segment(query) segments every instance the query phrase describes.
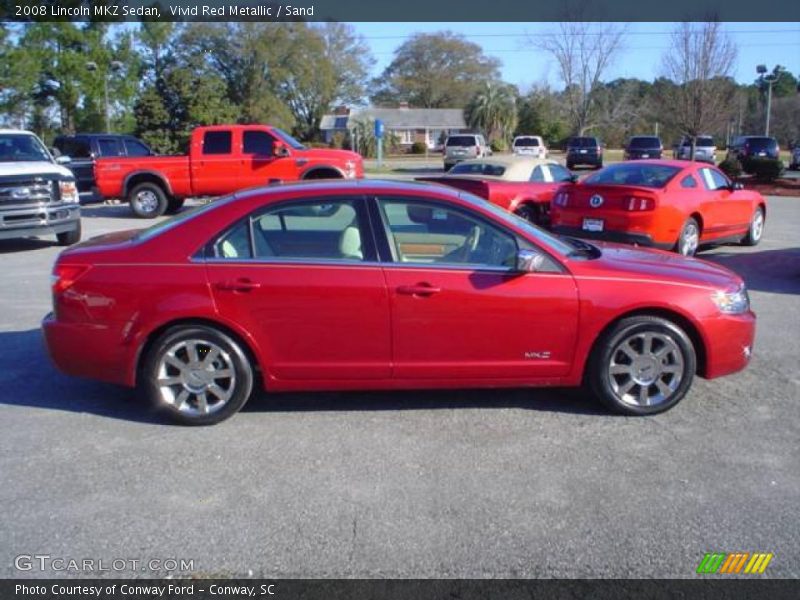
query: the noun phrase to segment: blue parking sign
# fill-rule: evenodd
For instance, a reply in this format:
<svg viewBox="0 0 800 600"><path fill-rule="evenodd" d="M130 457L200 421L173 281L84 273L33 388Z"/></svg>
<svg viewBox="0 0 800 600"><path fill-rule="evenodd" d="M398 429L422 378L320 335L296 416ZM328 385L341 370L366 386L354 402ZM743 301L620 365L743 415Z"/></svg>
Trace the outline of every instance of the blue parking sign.
<svg viewBox="0 0 800 600"><path fill-rule="evenodd" d="M382 138L384 133L384 124L382 120L376 118L375 123L375 137L378 138Z"/></svg>

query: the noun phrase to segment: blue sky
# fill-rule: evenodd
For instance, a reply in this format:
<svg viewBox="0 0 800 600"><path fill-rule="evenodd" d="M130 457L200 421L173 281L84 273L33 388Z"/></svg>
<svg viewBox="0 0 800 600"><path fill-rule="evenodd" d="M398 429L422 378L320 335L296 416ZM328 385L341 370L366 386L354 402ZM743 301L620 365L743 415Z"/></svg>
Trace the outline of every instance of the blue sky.
<svg viewBox="0 0 800 600"><path fill-rule="evenodd" d="M393 52L407 37L416 32L430 32L449 30L465 35L470 40L482 46L486 54L498 58L502 63L502 76L505 81L518 85L523 91L531 85L546 82L556 88L560 88L556 66L549 57L525 45L530 36L553 29L551 23L353 23L356 30L366 38L377 61L373 74L378 75L392 60ZM779 23L727 23L724 28L739 49L734 77L741 83L750 83L756 78L755 65L766 64L770 69L777 64L783 65L796 75L800 72L800 22ZM662 56L669 47L671 31L676 27L674 23L628 23L625 44L604 78L608 80L620 77L634 77L650 81L662 74Z"/></svg>

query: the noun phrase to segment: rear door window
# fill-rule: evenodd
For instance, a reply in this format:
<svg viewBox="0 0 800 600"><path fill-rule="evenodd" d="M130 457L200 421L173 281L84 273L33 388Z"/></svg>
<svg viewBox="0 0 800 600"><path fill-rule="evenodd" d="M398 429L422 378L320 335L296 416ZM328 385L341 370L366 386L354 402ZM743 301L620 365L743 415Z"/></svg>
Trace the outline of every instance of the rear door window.
<svg viewBox="0 0 800 600"><path fill-rule="evenodd" d="M114 157L123 155L122 146L117 138L101 138L97 140L98 154L101 157Z"/></svg>
<svg viewBox="0 0 800 600"><path fill-rule="evenodd" d="M231 153L232 145L232 131L208 131L204 134L203 145L203 154L208 155L223 155Z"/></svg>

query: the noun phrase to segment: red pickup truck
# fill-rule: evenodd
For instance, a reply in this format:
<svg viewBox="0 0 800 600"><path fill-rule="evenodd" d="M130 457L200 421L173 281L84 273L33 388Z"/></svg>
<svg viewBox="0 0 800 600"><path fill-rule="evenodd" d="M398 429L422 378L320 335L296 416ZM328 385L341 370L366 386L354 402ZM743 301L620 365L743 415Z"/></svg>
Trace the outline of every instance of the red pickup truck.
<svg viewBox="0 0 800 600"><path fill-rule="evenodd" d="M192 132L188 156L118 157L96 159L95 176L97 187L103 198L123 198L128 201L134 213L139 217L150 218L179 210L187 197L224 195L246 188L270 183L308 179L361 178L364 172L362 158L357 153L341 150L307 148L288 134L277 128L261 125L222 125L199 127Z"/></svg>

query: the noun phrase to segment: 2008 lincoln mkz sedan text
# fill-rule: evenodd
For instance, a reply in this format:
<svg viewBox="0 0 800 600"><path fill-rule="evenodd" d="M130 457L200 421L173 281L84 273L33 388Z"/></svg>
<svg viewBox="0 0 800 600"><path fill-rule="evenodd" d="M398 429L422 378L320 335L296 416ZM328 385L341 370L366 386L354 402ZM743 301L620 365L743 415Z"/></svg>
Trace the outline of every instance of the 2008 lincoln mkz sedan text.
<svg viewBox="0 0 800 600"><path fill-rule="evenodd" d="M666 411L686 395L695 374L711 379L744 369L750 358L756 322L741 278L720 266L660 251L556 237L476 197L438 185L364 181L285 185L247 191L185 213L144 230L113 233L76 245L61 254L53 270L53 312L42 322L50 355L63 372L139 388L180 422L194 424L217 423L238 411L257 387L272 391L550 386L584 386L616 412L641 415Z"/></svg>

